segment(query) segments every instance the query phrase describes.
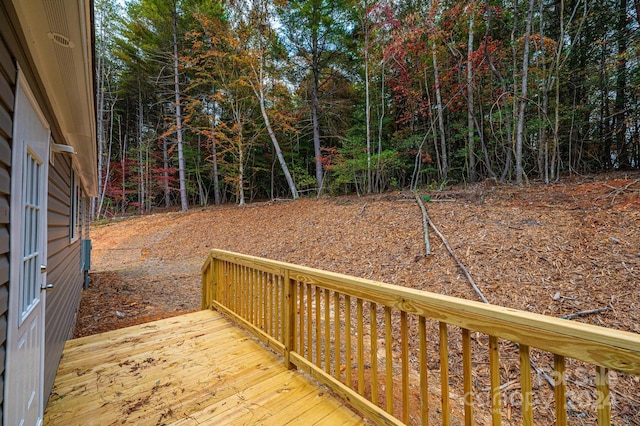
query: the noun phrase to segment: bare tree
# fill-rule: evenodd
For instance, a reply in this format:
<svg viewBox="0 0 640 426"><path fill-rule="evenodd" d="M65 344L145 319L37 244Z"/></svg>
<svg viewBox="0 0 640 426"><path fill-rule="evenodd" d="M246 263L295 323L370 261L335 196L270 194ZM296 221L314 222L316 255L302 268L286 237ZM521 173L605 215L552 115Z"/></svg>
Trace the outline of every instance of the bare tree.
<svg viewBox="0 0 640 426"><path fill-rule="evenodd" d="M516 140L516 183L521 184L523 180L523 169L522 160L523 148L524 130L525 112L527 100L527 91L529 59L531 23L532 23L534 0L529 0L528 12L526 20L526 27L524 37L523 62L522 67L521 93L519 101L519 105Z"/></svg>

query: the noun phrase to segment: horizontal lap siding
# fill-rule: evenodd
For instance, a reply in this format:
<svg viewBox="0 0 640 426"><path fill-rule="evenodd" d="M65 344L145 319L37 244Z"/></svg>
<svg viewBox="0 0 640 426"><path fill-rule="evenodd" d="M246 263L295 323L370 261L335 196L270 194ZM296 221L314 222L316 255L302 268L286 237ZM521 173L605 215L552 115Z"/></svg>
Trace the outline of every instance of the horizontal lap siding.
<svg viewBox="0 0 640 426"><path fill-rule="evenodd" d="M53 384L65 342L72 333L79 305L84 275L80 270L80 240L73 241L69 240L71 156L57 153L49 171L48 226L47 281L55 285L55 289L47 293L45 327L45 378L44 389L45 405ZM16 63L19 63L37 101L51 128L53 142L60 138L61 132L45 93L41 82L20 32L11 2L2 1L0 5L0 425L3 424L4 377L6 342L6 332L9 286L9 269L10 261L8 248L10 203L13 108L17 75Z"/></svg>
<svg viewBox="0 0 640 426"><path fill-rule="evenodd" d="M2 37L3 30L0 30L0 424L4 423L2 418L4 394L4 376L7 330L7 317L9 284L10 246L9 219L10 214L11 160L11 142L16 71L15 62L8 49Z"/></svg>
<svg viewBox="0 0 640 426"><path fill-rule="evenodd" d="M47 398L52 387L65 343L72 334L82 291L83 275L80 269L80 239L70 242L71 170L70 155L55 154L54 165L50 167L49 178L48 221L48 282L55 285L54 290L47 292L45 336L45 398Z"/></svg>

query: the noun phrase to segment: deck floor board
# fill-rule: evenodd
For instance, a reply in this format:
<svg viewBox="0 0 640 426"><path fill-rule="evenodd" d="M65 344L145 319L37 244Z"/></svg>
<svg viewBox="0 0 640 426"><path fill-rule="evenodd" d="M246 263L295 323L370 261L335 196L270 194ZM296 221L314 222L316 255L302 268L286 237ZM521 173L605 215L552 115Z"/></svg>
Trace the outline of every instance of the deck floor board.
<svg viewBox="0 0 640 426"><path fill-rule="evenodd" d="M252 425L315 424L330 415L332 424L365 424L362 419L307 376L285 369L282 359L216 312L203 311L74 340L67 343L45 415L44 425L62 425L196 425L215 424Z"/></svg>

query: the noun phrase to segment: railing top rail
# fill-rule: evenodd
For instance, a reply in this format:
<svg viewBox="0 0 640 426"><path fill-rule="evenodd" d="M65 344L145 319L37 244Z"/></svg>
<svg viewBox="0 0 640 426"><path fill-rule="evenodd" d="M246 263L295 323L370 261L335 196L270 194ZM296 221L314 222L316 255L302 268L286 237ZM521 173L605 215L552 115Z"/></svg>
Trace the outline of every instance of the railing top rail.
<svg viewBox="0 0 640 426"><path fill-rule="evenodd" d="M287 269L291 279L316 285L366 300L447 323L584 361L632 374L640 374L640 334L576 322L569 320L448 296L311 268L217 249L212 249L205 265L214 258L256 268L265 272L283 275Z"/></svg>

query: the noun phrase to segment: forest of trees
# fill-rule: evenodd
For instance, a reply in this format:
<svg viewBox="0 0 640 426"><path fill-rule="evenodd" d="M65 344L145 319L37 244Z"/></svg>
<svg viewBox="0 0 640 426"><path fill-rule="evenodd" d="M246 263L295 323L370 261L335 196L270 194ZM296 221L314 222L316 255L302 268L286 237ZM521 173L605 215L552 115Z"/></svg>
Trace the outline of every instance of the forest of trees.
<svg viewBox="0 0 640 426"><path fill-rule="evenodd" d="M520 1L354 0L130 0L123 4L115 0L95 0L96 62L100 192L93 206L95 217L147 212L154 207L165 207L249 202L258 199L295 198L305 195L382 192L393 189L439 188L456 183L491 179L519 184L535 180L550 184L561 176L640 168L640 0L524 0Z"/></svg>

